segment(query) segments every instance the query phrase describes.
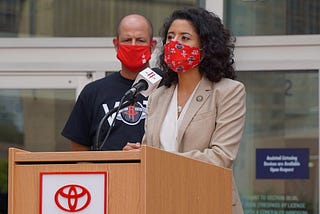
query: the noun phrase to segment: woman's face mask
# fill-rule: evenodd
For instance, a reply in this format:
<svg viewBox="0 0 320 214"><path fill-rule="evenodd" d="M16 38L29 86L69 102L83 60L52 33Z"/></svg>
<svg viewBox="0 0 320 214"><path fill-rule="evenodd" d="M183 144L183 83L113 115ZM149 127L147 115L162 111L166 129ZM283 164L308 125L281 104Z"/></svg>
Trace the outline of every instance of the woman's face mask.
<svg viewBox="0 0 320 214"><path fill-rule="evenodd" d="M199 65L200 61L200 49L195 47L191 47L187 45L179 43L179 42L175 40L171 40L169 43L165 44L164 51L164 60L167 65L174 71L178 73L181 73L186 71Z"/></svg>

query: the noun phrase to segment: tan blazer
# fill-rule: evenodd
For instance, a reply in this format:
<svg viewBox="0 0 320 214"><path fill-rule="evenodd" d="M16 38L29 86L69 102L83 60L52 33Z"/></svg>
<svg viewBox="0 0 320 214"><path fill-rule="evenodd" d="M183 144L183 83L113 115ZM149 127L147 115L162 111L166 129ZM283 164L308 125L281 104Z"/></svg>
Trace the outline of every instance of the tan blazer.
<svg viewBox="0 0 320 214"><path fill-rule="evenodd" d="M231 168L234 160L236 159L244 127L246 107L246 95L244 85L237 81L229 79L223 79L217 83L213 83L203 77L195 93L178 131L178 136L179 154L192 158L208 162L220 166ZM160 130L170 102L174 92L175 86L168 88L163 86L158 89L148 98L147 115L145 123L145 134L142 143L159 148L160 146ZM242 214L243 212L237 189L233 181L233 214Z"/></svg>

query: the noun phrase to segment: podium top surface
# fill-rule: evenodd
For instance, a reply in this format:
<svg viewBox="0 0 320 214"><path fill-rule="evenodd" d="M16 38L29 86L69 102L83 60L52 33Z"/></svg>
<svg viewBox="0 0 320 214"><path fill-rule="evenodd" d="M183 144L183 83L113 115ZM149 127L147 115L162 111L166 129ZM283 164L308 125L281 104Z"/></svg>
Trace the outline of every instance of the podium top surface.
<svg viewBox="0 0 320 214"><path fill-rule="evenodd" d="M41 164L52 163L56 164L77 163L89 163L125 163L123 162L132 163L138 163L145 162L149 157L149 160L154 159L158 160L161 157L171 161L181 160L184 164L188 163L193 165L198 164L205 166L222 169L231 173L231 169L198 160L193 159L176 154L171 153L163 151L162 150L144 145L142 145L141 150L123 151L87 151L45 152L32 152L20 149L14 148L9 148L9 155L10 161L19 164L32 164L36 163Z"/></svg>
<svg viewBox="0 0 320 214"><path fill-rule="evenodd" d="M13 153L13 158L15 162L21 162L19 163L28 162L84 162L88 161L89 162L98 162L119 161L140 161L141 157L141 151L125 151L127 152L121 151L81 151L59 152L31 152L15 148L9 148L9 152Z"/></svg>

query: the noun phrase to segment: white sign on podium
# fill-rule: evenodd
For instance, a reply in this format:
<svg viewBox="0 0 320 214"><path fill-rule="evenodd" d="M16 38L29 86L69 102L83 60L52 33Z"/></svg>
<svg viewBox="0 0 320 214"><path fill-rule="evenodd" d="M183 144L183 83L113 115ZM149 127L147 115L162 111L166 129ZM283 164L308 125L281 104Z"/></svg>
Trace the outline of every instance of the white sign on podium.
<svg viewBox="0 0 320 214"><path fill-rule="evenodd" d="M40 214L48 214L52 213L59 214L67 214L74 213L89 214L96 213L107 214L107 201L108 179L107 172L52 172L54 173L40 172Z"/></svg>

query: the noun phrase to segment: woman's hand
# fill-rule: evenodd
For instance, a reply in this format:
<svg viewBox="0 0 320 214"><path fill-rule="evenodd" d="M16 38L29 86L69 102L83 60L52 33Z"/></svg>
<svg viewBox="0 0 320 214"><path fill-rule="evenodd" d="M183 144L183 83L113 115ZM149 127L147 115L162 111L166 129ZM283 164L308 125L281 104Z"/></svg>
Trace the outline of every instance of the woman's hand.
<svg viewBox="0 0 320 214"><path fill-rule="evenodd" d="M130 143L128 142L126 146L123 147L124 152L125 151L140 150L141 148L141 144L139 142L135 143Z"/></svg>

